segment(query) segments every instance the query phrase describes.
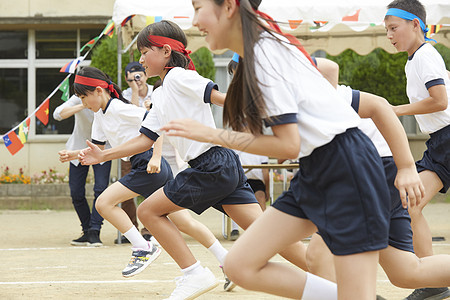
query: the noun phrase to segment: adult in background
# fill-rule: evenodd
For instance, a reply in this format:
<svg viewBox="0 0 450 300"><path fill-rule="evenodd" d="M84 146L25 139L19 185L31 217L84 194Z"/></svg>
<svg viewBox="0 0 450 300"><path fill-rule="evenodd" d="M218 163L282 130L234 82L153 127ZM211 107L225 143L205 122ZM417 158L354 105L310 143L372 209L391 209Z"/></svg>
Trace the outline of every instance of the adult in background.
<svg viewBox="0 0 450 300"><path fill-rule="evenodd" d="M89 166L81 165L78 160L71 160L69 166L69 184L73 206L80 220L82 229L82 236L71 241L71 245L78 246L91 246L98 247L103 245L100 239L100 231L103 223L103 219L97 211L95 207L95 203L98 196L108 187L111 165L111 161L99 164L93 165L94 176L95 180L94 187L94 200L91 209L85 195L85 187ZM65 102L56 108L53 114L55 120L61 121L75 115L74 129L66 144L66 149L70 150L74 150L86 147L86 140L91 140L91 133L93 118L93 112L83 106L81 99L74 95Z"/></svg>

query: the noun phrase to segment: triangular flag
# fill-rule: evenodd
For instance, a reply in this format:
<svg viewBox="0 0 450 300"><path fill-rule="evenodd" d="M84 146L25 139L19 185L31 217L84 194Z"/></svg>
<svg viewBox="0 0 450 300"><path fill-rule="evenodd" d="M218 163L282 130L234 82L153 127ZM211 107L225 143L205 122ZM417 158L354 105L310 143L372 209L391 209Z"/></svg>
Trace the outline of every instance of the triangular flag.
<svg viewBox="0 0 450 300"><path fill-rule="evenodd" d="M91 48L92 48L98 40L99 39L99 35L98 37L96 37L92 39L88 42L80 49L80 54L86 47Z"/></svg>
<svg viewBox="0 0 450 300"><path fill-rule="evenodd" d="M425 37L430 38L435 34L439 32L442 26L443 25L427 25L428 32L427 30L426 35L427 36Z"/></svg>
<svg viewBox="0 0 450 300"><path fill-rule="evenodd" d="M162 20L162 16L147 16L146 19L146 26L150 24L156 23L161 21Z"/></svg>
<svg viewBox="0 0 450 300"><path fill-rule="evenodd" d="M342 19L342 21L352 21L357 22L359 20L359 16L361 9L359 9L352 15L344 16Z"/></svg>
<svg viewBox="0 0 450 300"><path fill-rule="evenodd" d="M49 117L48 118L49 112L49 99L46 99L39 107L38 111L36 112L36 116L45 126L46 124L47 126Z"/></svg>
<svg viewBox="0 0 450 300"><path fill-rule="evenodd" d="M19 132L18 136L23 145L24 144L27 142L29 129L30 125L30 118L27 118L26 120L22 122L19 126Z"/></svg>
<svg viewBox="0 0 450 300"><path fill-rule="evenodd" d="M110 20L104 29L101 34L106 35L110 37L112 37L114 33L114 22L111 20Z"/></svg>
<svg viewBox="0 0 450 300"><path fill-rule="evenodd" d="M131 15L127 17L122 21L121 26L123 27L131 18L135 16L136 15Z"/></svg>
<svg viewBox="0 0 450 300"><path fill-rule="evenodd" d="M82 61L83 57L79 57L65 64L60 70L60 72L70 73L72 74L74 73L76 68L81 61Z"/></svg>
<svg viewBox="0 0 450 300"><path fill-rule="evenodd" d="M5 145L11 154L14 155L21 149L23 148L23 145L18 137L14 131L11 131L8 135L4 135L3 138Z"/></svg>
<svg viewBox="0 0 450 300"><path fill-rule="evenodd" d="M68 100L70 96L69 89L69 81L67 77L61 84L59 88L62 92L61 100L66 101Z"/></svg>

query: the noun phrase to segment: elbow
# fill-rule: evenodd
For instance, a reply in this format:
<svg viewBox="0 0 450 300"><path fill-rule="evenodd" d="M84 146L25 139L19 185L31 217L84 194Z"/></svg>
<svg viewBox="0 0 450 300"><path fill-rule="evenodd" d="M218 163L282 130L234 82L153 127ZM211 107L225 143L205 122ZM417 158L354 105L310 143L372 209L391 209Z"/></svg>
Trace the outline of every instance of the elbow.
<svg viewBox="0 0 450 300"><path fill-rule="evenodd" d="M285 148L285 154L283 157L283 158L290 159L297 159L299 155L300 149L300 143L292 143L291 145Z"/></svg>
<svg viewBox="0 0 450 300"><path fill-rule="evenodd" d="M443 101L439 102L439 103L437 107L438 111L442 111L446 110L448 106L448 102L446 98L445 101Z"/></svg>

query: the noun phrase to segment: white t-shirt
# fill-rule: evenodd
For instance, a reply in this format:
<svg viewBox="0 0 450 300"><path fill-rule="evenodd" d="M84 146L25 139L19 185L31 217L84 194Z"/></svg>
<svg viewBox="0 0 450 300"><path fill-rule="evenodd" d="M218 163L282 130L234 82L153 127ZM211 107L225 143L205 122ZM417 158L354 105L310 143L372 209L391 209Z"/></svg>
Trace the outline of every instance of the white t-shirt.
<svg viewBox="0 0 450 300"><path fill-rule="evenodd" d="M146 96L142 98L139 95L139 105L140 107L144 107L144 101L151 98L151 95L153 91L153 86L148 84L147 85L148 90ZM123 91L123 97L131 102L132 98L132 91L131 87L130 87Z"/></svg>
<svg viewBox="0 0 450 300"><path fill-rule="evenodd" d="M298 158L310 155L313 150L328 143L337 135L344 132L349 128L356 127L360 124L360 118L352 108L342 100L334 88L296 47L285 43L281 44L267 33L263 33L260 40L255 46L255 69L258 80L261 84L259 85L267 106L268 117L277 116L275 124L297 123L301 140L301 148Z"/></svg>
<svg viewBox="0 0 450 300"><path fill-rule="evenodd" d="M162 85L153 92L152 96L153 106L148 115L142 123L141 132L147 135L149 131L161 135L160 128L172 120L184 118L190 118L202 123L207 126L215 128L215 124L210 106L210 98L211 90L217 86L210 80L199 75L196 71L188 70L177 67L170 70L165 77ZM181 137L165 136L178 152L181 158L186 162L195 158L210 149L214 145L207 143L202 143Z"/></svg>
<svg viewBox="0 0 450 300"><path fill-rule="evenodd" d="M139 135L139 129L146 112L146 108L139 107L131 104L127 104L118 99L111 99L107 105L105 111L101 109L94 114L94 121L92 127L92 139L99 142L104 142L108 141L112 147L118 146ZM121 158L124 160L128 160L130 158Z"/></svg>
<svg viewBox="0 0 450 300"><path fill-rule="evenodd" d="M392 154L388 145L384 138L374 123L371 118L363 118L358 128L366 134L371 140L375 146L378 152L381 157L385 157L392 156ZM352 88L344 85L337 85L337 91L349 105L352 105L353 97L353 92Z"/></svg>
<svg viewBox="0 0 450 300"><path fill-rule="evenodd" d="M249 153L235 150L239 157L242 165L259 165L264 163L268 163L268 157ZM249 170L251 171L246 171L249 169L244 169L246 177L249 179L256 179L260 180L264 182L263 174L262 169L256 168L254 169Z"/></svg>
<svg viewBox="0 0 450 300"><path fill-rule="evenodd" d="M445 84L448 99L450 103L450 82L444 61L440 54L431 44L425 43L411 56L409 57L405 67L407 82L406 90L410 103L414 103L430 97L428 88L438 84ZM443 111L433 113L416 115L415 116L420 128L423 133L432 133L450 124L450 104L447 109Z"/></svg>

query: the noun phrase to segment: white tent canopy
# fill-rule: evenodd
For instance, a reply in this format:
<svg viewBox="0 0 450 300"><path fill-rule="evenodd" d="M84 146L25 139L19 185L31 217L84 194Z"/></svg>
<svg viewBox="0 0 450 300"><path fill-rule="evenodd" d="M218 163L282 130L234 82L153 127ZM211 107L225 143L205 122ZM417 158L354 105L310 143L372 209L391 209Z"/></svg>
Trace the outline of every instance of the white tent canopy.
<svg viewBox="0 0 450 300"><path fill-rule="evenodd" d="M325 0L312 1L298 0L263 0L259 9L277 20L283 29L300 38L307 51L325 50L330 54L335 55L349 48L361 54L366 54L377 48L382 48L391 53L396 51L386 38L383 20L390 0L349 0L345 1ZM144 27L154 17L174 21L185 31L189 39L189 48L193 50L206 45L198 30L192 26L192 22L194 11L190 0L168 0L164 1L154 0L116 0L113 12L113 20L118 27L128 16L135 15L130 22L126 23L122 28L124 43L130 42L132 37ZM421 0L427 11L427 24L440 24L444 26L433 38L450 48L450 1L434 0Z"/></svg>

